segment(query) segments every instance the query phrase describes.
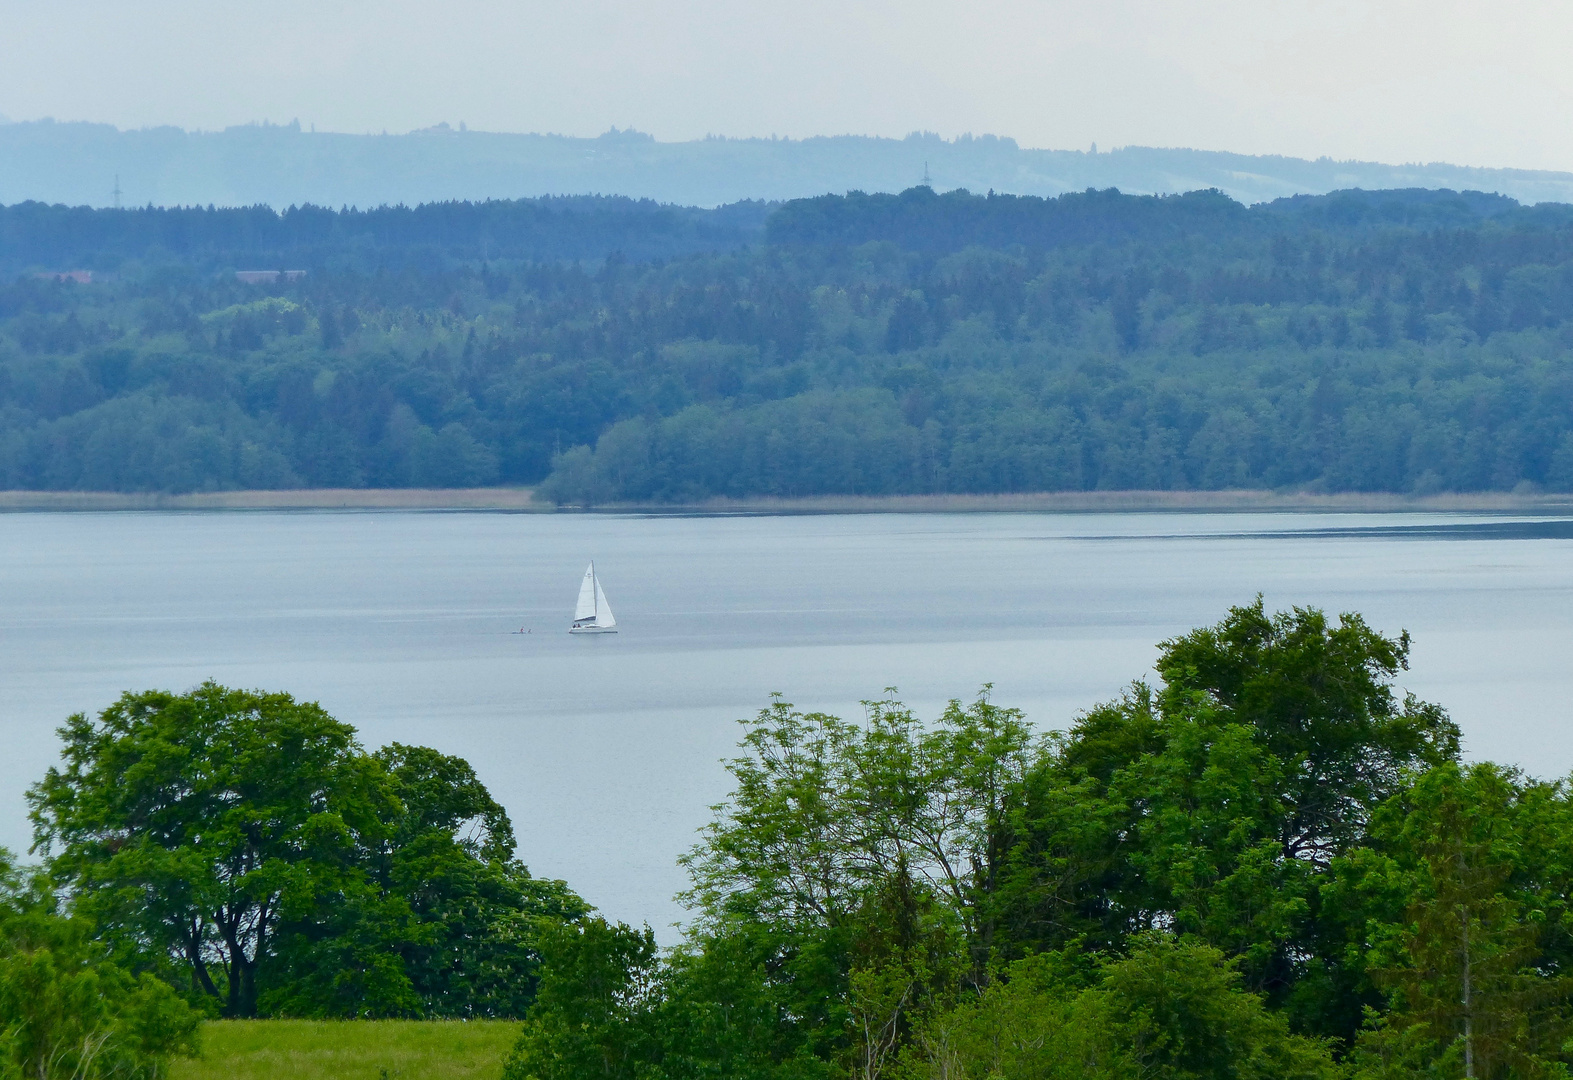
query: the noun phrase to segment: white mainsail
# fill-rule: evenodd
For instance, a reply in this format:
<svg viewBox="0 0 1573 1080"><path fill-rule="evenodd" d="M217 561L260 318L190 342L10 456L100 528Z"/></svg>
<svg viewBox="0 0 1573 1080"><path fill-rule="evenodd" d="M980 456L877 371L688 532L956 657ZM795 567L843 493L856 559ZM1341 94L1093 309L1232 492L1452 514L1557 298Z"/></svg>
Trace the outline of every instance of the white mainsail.
<svg viewBox="0 0 1573 1080"><path fill-rule="evenodd" d="M582 581L576 605L574 620L570 629L570 633L601 632L615 632L616 623L599 582L592 561L586 571Z"/></svg>
<svg viewBox="0 0 1573 1080"><path fill-rule="evenodd" d="M585 573L578 596L574 618L575 624L595 621L597 583L595 579L593 561Z"/></svg>

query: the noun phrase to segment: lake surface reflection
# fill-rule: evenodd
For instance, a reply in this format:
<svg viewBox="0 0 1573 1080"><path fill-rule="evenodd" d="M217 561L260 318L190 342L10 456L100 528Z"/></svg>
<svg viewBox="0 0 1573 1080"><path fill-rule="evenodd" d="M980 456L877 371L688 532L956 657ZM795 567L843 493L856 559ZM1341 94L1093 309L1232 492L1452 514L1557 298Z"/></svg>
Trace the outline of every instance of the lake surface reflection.
<svg viewBox="0 0 1573 1080"><path fill-rule="evenodd" d="M0 844L27 848L23 793L57 757L54 729L73 710L98 711L126 688L188 688L204 679L293 692L357 726L366 745L417 742L467 757L514 817L523 858L537 874L564 878L613 918L650 922L669 941L684 878L674 862L728 788L720 762L737 740L736 723L780 692L801 707L853 715L890 685L926 715L993 682L995 699L1054 729L1150 669L1156 643L1264 593L1268 604L1360 611L1380 630L1415 634L1413 662L1401 685L1446 707L1465 730L1469 755L1516 763L1546 777L1573 770L1568 704L1573 695L1573 520L1450 515L1164 514L1007 514L709 517L368 512L0 514L0 718L8 751L0 761ZM565 633L582 572L593 556L623 632L585 639Z"/></svg>

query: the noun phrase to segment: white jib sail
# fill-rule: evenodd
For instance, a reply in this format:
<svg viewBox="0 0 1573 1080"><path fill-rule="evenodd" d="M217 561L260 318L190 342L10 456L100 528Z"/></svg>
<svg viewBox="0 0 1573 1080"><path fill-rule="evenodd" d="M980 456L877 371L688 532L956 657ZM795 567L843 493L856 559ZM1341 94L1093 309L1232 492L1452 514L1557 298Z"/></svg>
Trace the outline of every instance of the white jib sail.
<svg viewBox="0 0 1573 1080"><path fill-rule="evenodd" d="M596 611L595 625L602 628L615 628L616 622L597 577L594 584L594 599Z"/></svg>
<svg viewBox="0 0 1573 1080"><path fill-rule="evenodd" d="M574 618L574 625L594 625L596 621L597 609L596 605L598 588L594 573L593 561L585 573L578 596Z"/></svg>

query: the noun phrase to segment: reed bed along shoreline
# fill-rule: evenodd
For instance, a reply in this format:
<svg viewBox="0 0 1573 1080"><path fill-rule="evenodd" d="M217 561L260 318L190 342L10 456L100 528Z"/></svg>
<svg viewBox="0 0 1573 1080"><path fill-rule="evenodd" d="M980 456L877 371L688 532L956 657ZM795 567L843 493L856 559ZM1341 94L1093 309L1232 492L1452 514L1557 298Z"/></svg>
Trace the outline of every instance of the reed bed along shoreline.
<svg viewBox="0 0 1573 1080"><path fill-rule="evenodd" d="M101 511L300 510L479 510L529 512L694 513L782 514L809 513L1142 512L1406 512L1550 514L1573 513L1573 494L1502 492L1445 493L1420 496L1392 493L1330 493L1264 490L1047 492L996 494L849 495L713 499L692 503L614 503L588 507L560 507L534 498L530 488L412 489L297 489L170 493L136 493L57 491L0 491L0 512Z"/></svg>

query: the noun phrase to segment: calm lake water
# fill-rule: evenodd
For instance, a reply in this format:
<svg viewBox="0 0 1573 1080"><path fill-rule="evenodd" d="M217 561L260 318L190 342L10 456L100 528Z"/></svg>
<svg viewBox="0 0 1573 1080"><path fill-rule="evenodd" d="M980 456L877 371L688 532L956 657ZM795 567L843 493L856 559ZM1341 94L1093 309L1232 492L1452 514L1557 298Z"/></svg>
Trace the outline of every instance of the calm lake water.
<svg viewBox="0 0 1573 1080"><path fill-rule="evenodd" d="M1513 762L1547 777L1573 770L1573 520L1445 515L1017 514L677 517L372 512L0 514L0 843L24 851L29 841L22 794L56 758L55 727L72 711L101 709L126 688L189 688L204 679L294 692L357 726L367 746L417 742L467 757L515 820L522 856L536 874L564 878L611 917L652 923L668 940L684 878L674 863L729 786L720 761L736 744L737 724L780 691L799 706L851 715L890 685L927 715L992 681L995 699L1054 729L1150 669L1156 644L1263 592L1269 605L1359 610L1379 629L1414 633L1413 665L1401 685L1445 706L1464 728L1470 756ZM584 566L593 557L622 630L617 636L571 637L565 633Z"/></svg>

